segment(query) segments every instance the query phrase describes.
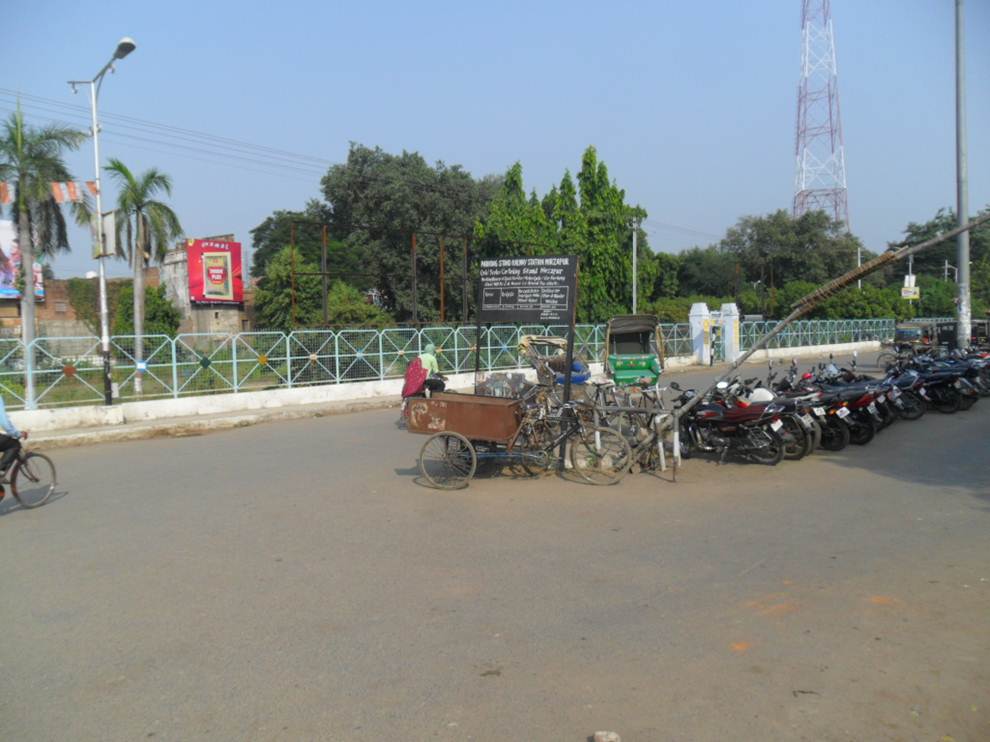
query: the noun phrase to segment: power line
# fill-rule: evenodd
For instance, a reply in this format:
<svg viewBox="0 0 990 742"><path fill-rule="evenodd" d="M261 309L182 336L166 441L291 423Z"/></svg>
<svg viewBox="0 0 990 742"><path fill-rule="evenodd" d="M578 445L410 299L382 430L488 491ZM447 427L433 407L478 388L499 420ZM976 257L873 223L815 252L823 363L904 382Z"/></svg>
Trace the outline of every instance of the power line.
<svg viewBox="0 0 990 742"><path fill-rule="evenodd" d="M649 223L657 228L695 234L714 239L721 239L722 236L694 228L660 221L652 218L647 218L642 221Z"/></svg>
<svg viewBox="0 0 990 742"><path fill-rule="evenodd" d="M208 156L202 157L174 150L175 144L144 138L138 138L142 141L158 144L162 147L170 147L174 149L164 149L143 144L136 144L131 141L135 137L101 127L101 134L106 139L135 149L184 158L212 165L225 167L312 184L322 173L291 168L285 168L279 163L262 161L249 158L236 158L256 164L261 167L253 167L237 162L230 161L231 155L194 148L188 148ZM44 123L33 115L25 116L25 120L32 124ZM13 114L14 110L0 105L0 111ZM303 177L311 174L312 178Z"/></svg>
<svg viewBox="0 0 990 742"><path fill-rule="evenodd" d="M139 130L150 129L167 136L211 141L216 146L228 148L254 150L284 159L296 160L323 167L333 164L329 159L312 155L289 151L218 135L124 115L101 111L100 117L105 121L111 121L120 126ZM58 112L71 112L84 117L88 122L90 114L88 107L34 95L23 93L0 87L0 95L31 103L25 105L54 107Z"/></svg>
<svg viewBox="0 0 990 742"><path fill-rule="evenodd" d="M229 157L259 164L273 165L290 169L322 175L326 171L326 167L321 165L313 165L293 160L279 159L266 154L247 150L227 150L214 146L210 141L186 138L178 138L177 142L166 139L152 138L119 130L117 124L105 125L101 126L101 132L109 132L140 141L157 143L176 148ZM30 109L37 108L50 115L53 111L44 107L29 103L21 106ZM67 114L89 122L89 116L75 113ZM128 127L146 135L156 133L133 127ZM0 103L4 103L9 107L11 103L0 98ZM194 143L201 146L195 147L180 142ZM264 161L257 160L258 156L265 157ZM54 110L58 115L65 112Z"/></svg>
<svg viewBox="0 0 990 742"><path fill-rule="evenodd" d="M335 163L328 159L252 143L246 141L119 114L101 112L101 132L111 140L141 150L182 157L190 160L309 183L313 182L307 176L322 178ZM11 97L24 107L49 115L61 115L89 123L90 113L87 107L0 87L0 107L0 111L13 112ZM677 231L717 240L722 236L695 228L648 218L642 220L656 229ZM429 182L403 174L402 183L445 195L452 193L449 187L441 183ZM372 182L396 182L391 177L368 173L353 176L363 185ZM149 145L168 148L164 150Z"/></svg>

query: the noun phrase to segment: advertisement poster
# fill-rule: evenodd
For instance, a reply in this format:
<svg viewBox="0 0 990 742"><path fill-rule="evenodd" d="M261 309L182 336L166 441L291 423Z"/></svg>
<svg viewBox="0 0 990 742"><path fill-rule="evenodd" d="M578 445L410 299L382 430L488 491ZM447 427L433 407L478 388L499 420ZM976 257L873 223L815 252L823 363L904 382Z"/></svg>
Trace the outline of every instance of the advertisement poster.
<svg viewBox="0 0 990 742"><path fill-rule="evenodd" d="M20 299L21 293L18 287L18 279L21 267L21 254L14 223L8 220L0 220L0 299ZM36 298L41 299L45 297L41 263L34 262L34 291Z"/></svg>
<svg viewBox="0 0 990 742"><path fill-rule="evenodd" d="M216 240L188 240L187 247L190 301L194 303L216 304L221 303L238 304L243 301L243 289L241 251L241 243Z"/></svg>

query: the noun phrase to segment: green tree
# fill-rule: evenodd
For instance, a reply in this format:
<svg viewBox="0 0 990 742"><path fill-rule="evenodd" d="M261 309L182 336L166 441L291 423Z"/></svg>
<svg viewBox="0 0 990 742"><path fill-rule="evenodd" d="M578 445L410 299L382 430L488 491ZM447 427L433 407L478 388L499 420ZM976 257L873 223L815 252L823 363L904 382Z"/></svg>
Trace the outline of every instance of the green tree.
<svg viewBox="0 0 990 742"><path fill-rule="evenodd" d="M614 315L628 313L631 305L631 258L633 225L647 215L642 208L626 205L624 192L610 179L605 163L599 161L594 147L588 147L584 153L576 184L569 172L565 172L561 182L542 199L525 195L521 166L518 162L509 169L487 215L475 225L475 235L481 255L488 257L552 254L574 254L579 257L580 266L577 314L579 321L601 321ZM649 298L658 276L659 264L649 247L645 232L640 231L638 237L638 270L640 287L644 289L644 300Z"/></svg>
<svg viewBox="0 0 990 742"><path fill-rule="evenodd" d="M359 290L341 281L335 281L328 292L328 312L330 325L338 327L384 327L394 323L394 319L386 312L367 300L366 296Z"/></svg>
<svg viewBox="0 0 990 742"><path fill-rule="evenodd" d="M704 248L695 247L680 253L679 260L678 285L682 294L728 295L735 292L737 281L737 261L735 257L712 246Z"/></svg>
<svg viewBox="0 0 990 742"><path fill-rule="evenodd" d="M811 316L815 318L836 319L895 318L899 320L908 319L914 315L908 302L901 299L899 289L895 287L880 287L865 283L861 289L851 286L825 301L815 309Z"/></svg>
<svg viewBox="0 0 990 742"><path fill-rule="evenodd" d="M733 257L740 267L740 280L751 282L760 281L770 289L780 287L791 281L800 280L821 284L851 269L856 263L857 249L863 249L860 241L846 231L841 223L835 221L822 211L810 212L795 218L788 211L780 210L764 216L749 216L739 219L736 225L730 228L717 247L720 251Z"/></svg>
<svg viewBox="0 0 990 742"><path fill-rule="evenodd" d="M914 307L914 316L936 317L953 315L956 310L957 287L954 281L947 281L928 275L917 275L916 282L920 292L920 302L909 302ZM905 304L909 304L905 299Z"/></svg>
<svg viewBox="0 0 990 742"><path fill-rule="evenodd" d="M112 158L105 169L118 187L118 199L115 214L117 244L120 256L130 259L133 275L133 296L134 358L137 363L143 360L143 348L145 296L144 272L150 258L161 261L171 242L182 235L182 229L177 215L167 204L158 199L161 195L172 196L172 181L170 177L154 167L136 175L120 160ZM141 373L135 376L135 393L142 394Z"/></svg>
<svg viewBox="0 0 990 742"><path fill-rule="evenodd" d="M175 336L181 321L181 314L168 298L164 286L153 286L146 289L143 315L145 319L144 329L146 334ZM115 335L134 335L134 286L129 284L122 287L117 298L116 310L114 314L113 331Z"/></svg>
<svg viewBox="0 0 990 742"><path fill-rule="evenodd" d="M943 276L945 263L955 266L957 259L955 240L950 240L915 255L913 263L914 273L920 275ZM955 211L942 207L930 221L922 223L909 223L905 229L905 244L917 244L957 227ZM970 244L971 260L974 264L986 258L990 259L990 224L985 223L970 231ZM986 214L990 209L990 204L979 211L980 215Z"/></svg>
<svg viewBox="0 0 990 742"><path fill-rule="evenodd" d="M298 327L315 326L322 321L321 279L311 274L317 270L316 266L297 254L293 260L293 248L289 246L283 248L268 261L265 274L260 279L255 295L255 306L260 325L266 329L289 331ZM295 263L296 277L293 283L293 262ZM293 295L296 300L293 309Z"/></svg>
<svg viewBox="0 0 990 742"><path fill-rule="evenodd" d="M255 306L260 325L265 328L289 331L302 327L322 326L322 280L311 273L316 271L315 265L297 252L293 262L292 246L286 246L268 260L265 274L260 280L255 296ZM392 316L367 300L364 294L358 289L338 280L331 285L327 299L329 324L338 327L370 326L382 327L395 323ZM295 262L296 276L293 286L292 271ZM295 307L293 308L293 293L295 297Z"/></svg>
<svg viewBox="0 0 990 742"><path fill-rule="evenodd" d="M34 245L43 256L70 249L64 217L52 194L51 183L69 181L72 177L63 159L64 152L78 148L85 138L85 133L58 125L39 128L26 126L18 103L18 108L4 123L0 135L0 181L13 181L14 195L11 211L16 228L21 257L22 278L26 287L21 293L22 338L26 346L33 342L35 326L35 300L33 284ZM75 206L76 218L85 221L87 212L84 206Z"/></svg>
<svg viewBox="0 0 990 742"><path fill-rule="evenodd" d="M656 277L648 298L667 298L677 296L680 290L679 274L681 266L680 256L668 253L659 252L654 257L656 265Z"/></svg>
<svg viewBox="0 0 990 742"><path fill-rule="evenodd" d="M631 305L631 245L633 224L647 216L645 210L625 204L625 193L609 177L606 164L598 160L596 148L589 146L582 155L582 166L577 178L580 197L580 207L587 226L583 249L579 254L581 262L578 316L583 321L601 321L614 315L628 313ZM644 233L641 243L648 250Z"/></svg>
<svg viewBox="0 0 990 742"><path fill-rule="evenodd" d="M459 166L439 162L431 166L417 153L391 154L352 143L346 163L332 166L322 181L323 195L329 207L332 236L363 250L363 271L382 292L387 306L401 320L409 320L413 313L411 249L411 235L417 232L417 259L416 263L418 314L420 321L435 319L439 313L439 234L468 237L472 234L475 222L484 216L501 182L495 178L475 179ZM462 261L452 259L447 262L448 300L451 306L459 306L463 282ZM451 257L458 255L464 247L461 239L445 246Z"/></svg>
<svg viewBox="0 0 990 742"><path fill-rule="evenodd" d="M486 217L475 224L474 233L478 254L483 257L506 257L544 255L558 252L557 230L553 222L547 215L542 203L534 197L528 199L525 194L521 164L517 162L507 172L498 191L492 199Z"/></svg>
<svg viewBox="0 0 990 742"><path fill-rule="evenodd" d="M974 262L971 271L972 312L973 318L990 316L990 254L984 254L980 259Z"/></svg>

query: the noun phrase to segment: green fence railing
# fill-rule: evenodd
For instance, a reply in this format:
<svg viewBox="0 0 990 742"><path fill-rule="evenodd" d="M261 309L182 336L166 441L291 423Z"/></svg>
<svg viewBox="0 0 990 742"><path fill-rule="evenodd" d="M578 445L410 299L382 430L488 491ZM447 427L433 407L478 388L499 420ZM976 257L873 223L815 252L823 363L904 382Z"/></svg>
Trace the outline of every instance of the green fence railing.
<svg viewBox="0 0 990 742"><path fill-rule="evenodd" d="M227 334L144 335L139 361L134 336L114 336L111 340L111 367L116 400L126 401L401 378L409 362L430 342L435 346L441 371L446 374L472 372L476 363L487 372L524 367L525 363L518 351L519 339L528 334L565 336L566 326L495 326L482 328L478 339L476 326L444 326L418 328L300 330L290 333L262 331ZM0 338L0 391L9 409L101 404L104 398L100 342L96 336L36 338L27 350L19 339ZM773 340L771 347L794 347L882 339L893 336L894 320L802 320ZM603 359L606 324L584 324L576 326L576 355L592 362ZM662 323L660 327L666 357L692 356L692 337L688 323ZM774 323L767 322L741 322L740 343L745 351ZM29 368L34 380L34 398L28 400L25 381Z"/></svg>

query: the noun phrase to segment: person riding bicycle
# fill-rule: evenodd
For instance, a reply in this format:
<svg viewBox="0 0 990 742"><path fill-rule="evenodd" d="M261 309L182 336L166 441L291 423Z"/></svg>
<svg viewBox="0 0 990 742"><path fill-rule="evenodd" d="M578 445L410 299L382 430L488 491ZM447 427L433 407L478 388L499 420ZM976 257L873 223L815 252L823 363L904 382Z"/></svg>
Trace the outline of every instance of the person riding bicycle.
<svg viewBox="0 0 990 742"><path fill-rule="evenodd" d="M0 425L6 434L0 434L0 451L3 455L0 459L0 474L4 474L16 458L21 448L20 439L27 439L27 433L19 431L7 415L2 395L0 395Z"/></svg>

